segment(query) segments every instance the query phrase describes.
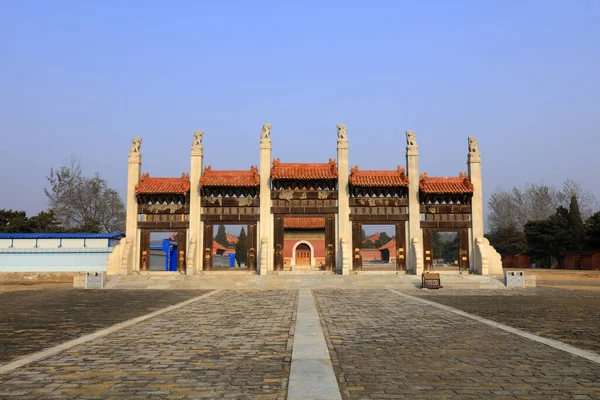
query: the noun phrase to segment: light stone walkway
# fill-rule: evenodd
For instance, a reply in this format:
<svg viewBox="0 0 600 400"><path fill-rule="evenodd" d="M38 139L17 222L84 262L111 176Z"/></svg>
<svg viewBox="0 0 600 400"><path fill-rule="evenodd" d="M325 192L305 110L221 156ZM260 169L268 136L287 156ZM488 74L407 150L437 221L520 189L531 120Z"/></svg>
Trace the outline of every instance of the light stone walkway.
<svg viewBox="0 0 600 400"><path fill-rule="evenodd" d="M318 290L315 294L334 369L343 399L489 399L600 399L600 364L568 353L432 305L409 296L403 296L387 290Z"/></svg>
<svg viewBox="0 0 600 400"><path fill-rule="evenodd" d="M22 367L0 377L0 398L31 399L128 399L167 398L171 399L228 398L251 399L286 399L292 351L293 325L298 291L224 291L215 295L126 328Z"/></svg>
<svg viewBox="0 0 600 400"><path fill-rule="evenodd" d="M336 400L341 398L320 321L319 315L310 289L301 289L299 295L297 315L294 337L293 351L288 394L288 400L302 400L306 399L323 400L327 399Z"/></svg>

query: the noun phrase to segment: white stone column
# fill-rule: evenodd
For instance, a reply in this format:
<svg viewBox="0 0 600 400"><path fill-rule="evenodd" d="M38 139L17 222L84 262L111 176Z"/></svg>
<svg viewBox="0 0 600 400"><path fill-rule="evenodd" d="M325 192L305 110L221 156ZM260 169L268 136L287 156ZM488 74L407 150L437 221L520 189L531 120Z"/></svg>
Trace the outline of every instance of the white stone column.
<svg viewBox="0 0 600 400"><path fill-rule="evenodd" d="M199 182L203 172L203 144L202 146L203 131L195 131L193 138L191 152L190 177L190 193L189 216L189 221L188 256L186 273L189 275L198 274L202 269L203 223L201 219L202 212L201 201L200 186Z"/></svg>
<svg viewBox="0 0 600 400"><path fill-rule="evenodd" d="M473 184L474 190L472 199L471 226L471 241L469 250L471 256L470 258L471 270L478 274L488 274L482 268L482 264L479 257L474 257L474 251L477 248L476 243L480 237L482 241L484 237L483 203L482 188L481 159L477 139L469 136L468 141L469 146L468 161L467 159L469 180Z"/></svg>
<svg viewBox="0 0 600 400"><path fill-rule="evenodd" d="M422 257L418 257L416 253L422 250L422 240L421 219L419 195L419 152L415 134L411 131L406 131L406 139L407 143L406 150L406 161L407 173L409 180L408 200L409 206L408 236L407 245L409 250L406 253L408 257L407 262L407 268L412 274L421 275L423 271Z"/></svg>
<svg viewBox="0 0 600 400"><path fill-rule="evenodd" d="M128 160L127 196L126 201L126 227L125 248L128 253L126 256L127 260L126 267L121 269L121 275L128 275L135 271L139 271L140 236L138 228L138 205L134 187L139 184L141 176L141 167L142 163L141 148L142 138L133 138Z"/></svg>
<svg viewBox="0 0 600 400"><path fill-rule="evenodd" d="M338 230L339 236L336 242L338 244L336 261L337 271L342 273L342 275L349 275L351 268L350 264L351 260L351 234L349 196L349 145L345 125L337 124L337 131L338 135L337 148L338 170Z"/></svg>
<svg viewBox="0 0 600 400"><path fill-rule="evenodd" d="M267 275L269 271L273 271L274 252L273 243L273 228L271 210L271 149L272 151L270 134L271 124L264 124L262 129L260 143L260 220L258 226L259 248L257 266L260 275Z"/></svg>

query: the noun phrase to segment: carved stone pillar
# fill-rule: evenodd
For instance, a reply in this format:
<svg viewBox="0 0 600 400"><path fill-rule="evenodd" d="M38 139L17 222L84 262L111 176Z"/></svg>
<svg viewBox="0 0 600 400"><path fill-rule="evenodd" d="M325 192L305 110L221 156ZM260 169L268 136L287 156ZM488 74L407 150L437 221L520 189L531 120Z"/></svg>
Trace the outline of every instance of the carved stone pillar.
<svg viewBox="0 0 600 400"><path fill-rule="evenodd" d="M194 132L191 150L190 179L189 229L189 238L187 268L187 275L197 274L202 271L203 223L201 220L202 210L201 204L200 181L203 171L203 147L202 143L203 135L203 130Z"/></svg>
<svg viewBox="0 0 600 400"><path fill-rule="evenodd" d="M407 173L409 180L408 198L409 208L408 241L412 246L422 242L421 218L419 194L419 155L418 146L416 140L416 135L411 131L406 131L406 161ZM408 271L413 274L421 275L423 271L422 257L417 257L414 251L410 252L406 252L408 257L407 264Z"/></svg>
<svg viewBox="0 0 600 400"><path fill-rule="evenodd" d="M261 244L258 256L259 275L266 275L273 270L274 247L273 246L273 230L271 210L271 148L271 140L270 136L271 124L264 124L262 129L260 143L260 211L259 234Z"/></svg>
<svg viewBox="0 0 600 400"><path fill-rule="evenodd" d="M482 189L481 157L478 145L478 140L474 137L469 137L468 142L469 150L467 163L469 179L473 185L474 189L472 200L471 224L469 248L469 254L473 254L473 248L479 239L483 240L484 236L483 202ZM470 264L471 271L478 274L488 275L487 268L483 268L481 257L471 257Z"/></svg>
<svg viewBox="0 0 600 400"><path fill-rule="evenodd" d="M135 192L135 186L140 183L142 159L141 150L142 138L133 138L128 160L128 173L126 207L126 235L125 240L127 245L125 247L129 253L124 256L127 258L127 268L121 269L121 275L126 275L139 270L140 244L140 234L137 226L138 218L138 205Z"/></svg>
<svg viewBox="0 0 600 400"><path fill-rule="evenodd" d="M338 231L339 237L337 241L339 247L336 252L337 256L337 271L344 275L348 275L351 269L350 260L352 259L351 250L351 234L349 196L349 148L347 135L345 125L337 124L338 136L337 147L338 169Z"/></svg>

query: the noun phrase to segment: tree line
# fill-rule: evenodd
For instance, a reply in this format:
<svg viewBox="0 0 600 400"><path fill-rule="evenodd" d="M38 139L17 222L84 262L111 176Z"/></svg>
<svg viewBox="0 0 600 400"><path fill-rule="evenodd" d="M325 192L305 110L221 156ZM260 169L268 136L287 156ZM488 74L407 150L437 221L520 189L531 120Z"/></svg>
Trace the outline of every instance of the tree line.
<svg viewBox="0 0 600 400"><path fill-rule="evenodd" d="M84 176L80 162L72 158L70 162L56 169L51 168L47 178L49 187L43 189L48 202L48 209L28 218L25 211L0 209L0 232L9 233L42 233L57 232L108 233L123 232L125 228L125 206L117 191L108 186L108 182L97 173L90 177Z"/></svg>
<svg viewBox="0 0 600 400"><path fill-rule="evenodd" d="M523 190L515 188L509 191L500 189L493 193L488 203L489 208L488 223L489 233L485 235L500 254L527 254L538 267L553 267L566 251L580 251L586 249L600 249L600 214L597 201L593 194L584 191L579 184L571 180L566 180L560 191L543 184L527 185Z"/></svg>

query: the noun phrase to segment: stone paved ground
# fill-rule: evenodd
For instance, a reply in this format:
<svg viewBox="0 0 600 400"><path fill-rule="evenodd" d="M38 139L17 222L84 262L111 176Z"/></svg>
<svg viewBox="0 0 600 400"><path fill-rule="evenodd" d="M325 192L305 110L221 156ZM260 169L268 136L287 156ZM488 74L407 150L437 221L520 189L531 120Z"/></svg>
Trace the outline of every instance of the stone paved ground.
<svg viewBox="0 0 600 400"><path fill-rule="evenodd" d="M401 296L385 290L358 290L354 291L318 290L315 294L336 375L344 399L439 399L444 398L461 399L514 398L543 399L600 399L600 365L547 346ZM472 297L473 302L478 304L478 297Z"/></svg>
<svg viewBox="0 0 600 400"><path fill-rule="evenodd" d="M595 351L600 353L600 290L576 290L574 285L571 290L540 287L534 289L501 291L453 291L439 290L421 291L417 294L429 300L457 308L470 313L531 332L541 336L562 341L578 347Z"/></svg>
<svg viewBox="0 0 600 400"><path fill-rule="evenodd" d="M286 398L293 339L293 327L298 291L224 291L88 343L20 368L0 377L0 398L33 399L104 399L108 398L131 399L164 398L174 399L217 398L244 398L251 399Z"/></svg>
<svg viewBox="0 0 600 400"><path fill-rule="evenodd" d="M153 290L143 291L121 290L80 290L69 288L38 288L38 290L7 291L0 294L0 364L27 354L41 350L115 324L200 295L209 291L163 291Z"/></svg>

